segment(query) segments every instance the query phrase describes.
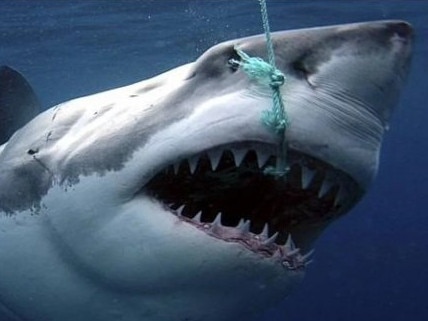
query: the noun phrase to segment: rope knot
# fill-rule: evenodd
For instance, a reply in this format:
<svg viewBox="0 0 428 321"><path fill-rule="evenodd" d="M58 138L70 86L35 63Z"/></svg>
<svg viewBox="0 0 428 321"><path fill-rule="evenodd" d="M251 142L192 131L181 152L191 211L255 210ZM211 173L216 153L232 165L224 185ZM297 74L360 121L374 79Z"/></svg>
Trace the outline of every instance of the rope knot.
<svg viewBox="0 0 428 321"><path fill-rule="evenodd" d="M247 54L241 50L235 47L234 48L241 60L230 59L229 62L232 66L241 66L246 73L250 79L256 80L258 82L263 85L268 85L272 88L278 88L283 85L285 81L285 77L283 73L272 65L262 59L258 57L251 57Z"/></svg>
<svg viewBox="0 0 428 321"><path fill-rule="evenodd" d="M263 85L269 86L273 91L273 105L271 110L266 110L263 112L262 119L264 123L279 135L283 135L283 133L288 124L288 120L285 114L279 87L283 85L285 81L285 77L283 73L272 65L258 57L251 57L240 49L236 48L235 49L241 60L231 59L229 62L232 66L241 67L250 79L254 80Z"/></svg>
<svg viewBox="0 0 428 321"><path fill-rule="evenodd" d="M273 89L276 88L277 88L283 85L285 81L285 77L283 73L277 69L275 69L271 75L271 78L270 85Z"/></svg>

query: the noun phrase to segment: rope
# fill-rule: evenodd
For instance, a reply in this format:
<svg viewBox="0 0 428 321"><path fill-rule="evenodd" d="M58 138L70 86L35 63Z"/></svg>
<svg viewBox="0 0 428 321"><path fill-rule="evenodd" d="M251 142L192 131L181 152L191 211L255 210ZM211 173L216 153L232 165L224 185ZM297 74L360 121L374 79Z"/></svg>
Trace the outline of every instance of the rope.
<svg viewBox="0 0 428 321"><path fill-rule="evenodd" d="M279 141L277 155L278 153L276 168L269 167L265 169L265 173L273 175L277 177L285 177L288 170L286 159L286 153L287 145L285 139L285 132L289 122L285 110L284 105L280 91L280 87L285 83L285 75L275 67L275 59L269 24L266 4L266 0L259 0L261 8L261 13L263 26L266 38L267 51L269 63L258 57L252 57L236 47L235 50L241 59L240 61L232 59L228 62L233 65L242 68L250 78L263 85L268 85L272 90L273 105L271 109L263 111L262 116L262 121L278 135Z"/></svg>
<svg viewBox="0 0 428 321"><path fill-rule="evenodd" d="M267 44L268 60L271 65L275 67L275 58L273 49L273 45L271 37L269 19L268 21L268 16L266 2L265 0L259 0L259 1L261 8L261 12L263 28L265 33Z"/></svg>

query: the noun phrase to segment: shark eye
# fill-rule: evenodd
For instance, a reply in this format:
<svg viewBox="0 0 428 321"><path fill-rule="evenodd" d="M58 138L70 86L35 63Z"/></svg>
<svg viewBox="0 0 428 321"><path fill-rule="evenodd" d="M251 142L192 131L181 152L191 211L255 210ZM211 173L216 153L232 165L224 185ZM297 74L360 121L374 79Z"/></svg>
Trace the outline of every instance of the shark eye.
<svg viewBox="0 0 428 321"><path fill-rule="evenodd" d="M303 60L298 60L292 63L292 69L297 73L303 77L307 78L309 73L308 69L307 69Z"/></svg>
<svg viewBox="0 0 428 321"><path fill-rule="evenodd" d="M292 66L292 69L296 75L300 78L304 79L311 88L313 88L315 87L313 83L310 81L309 77L310 77L312 73L303 59L299 59L299 60L294 61L291 66Z"/></svg>

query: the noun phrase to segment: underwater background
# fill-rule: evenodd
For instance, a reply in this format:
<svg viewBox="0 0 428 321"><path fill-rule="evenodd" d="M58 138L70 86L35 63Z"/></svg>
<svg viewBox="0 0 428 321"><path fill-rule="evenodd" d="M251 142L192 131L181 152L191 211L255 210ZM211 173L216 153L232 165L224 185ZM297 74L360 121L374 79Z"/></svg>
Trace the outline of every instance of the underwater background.
<svg viewBox="0 0 428 321"><path fill-rule="evenodd" d="M311 1L267 0L271 29L277 30L384 19L405 19L414 26L416 35L413 62L409 79L391 123L391 129L385 136L378 177L366 196L351 213L330 226L316 243L315 261L309 268L304 284L281 304L267 312L260 320L312 321L317 320L360 320L417 321L428 320L428 149L428 0L403 1ZM46 109L58 103L77 97L136 82L193 60L209 47L224 40L262 33L259 4L257 0L193 0L189 1L167 0L117 1L100 0L74 1L0 0L0 65L8 65L20 71L32 85Z"/></svg>

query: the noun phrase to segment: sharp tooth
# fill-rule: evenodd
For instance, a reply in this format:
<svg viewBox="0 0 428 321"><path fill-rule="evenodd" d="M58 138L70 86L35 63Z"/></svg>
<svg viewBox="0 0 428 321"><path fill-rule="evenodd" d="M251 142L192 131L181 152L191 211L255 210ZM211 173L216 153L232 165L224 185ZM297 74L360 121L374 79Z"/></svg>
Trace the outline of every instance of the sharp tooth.
<svg viewBox="0 0 428 321"><path fill-rule="evenodd" d="M247 233L250 231L250 220L247 220L243 225L241 229L242 232Z"/></svg>
<svg viewBox="0 0 428 321"><path fill-rule="evenodd" d="M340 187L335 199L334 204L335 207L344 203L346 195L345 190L342 185L341 187Z"/></svg>
<svg viewBox="0 0 428 321"><path fill-rule="evenodd" d="M177 175L179 170L180 164L181 163L175 163L173 166L174 170L174 174Z"/></svg>
<svg viewBox="0 0 428 321"><path fill-rule="evenodd" d="M315 171L308 168L304 166L301 166L302 170L302 187L303 189L307 189L312 181L315 175Z"/></svg>
<svg viewBox="0 0 428 321"><path fill-rule="evenodd" d="M247 152L246 150L238 150L232 149L232 153L233 153L236 166L237 167L239 167L241 164Z"/></svg>
<svg viewBox="0 0 428 321"><path fill-rule="evenodd" d="M222 151L218 150L216 150L208 152L208 154L211 164L212 169L214 172L217 168L220 161L222 155Z"/></svg>
<svg viewBox="0 0 428 321"><path fill-rule="evenodd" d="M238 229L242 228L241 227L245 222L245 220L241 218L238 223L236 227Z"/></svg>
<svg viewBox="0 0 428 321"><path fill-rule="evenodd" d="M326 195L329 190L333 187L333 183L329 180L326 177L323 182L321 187L318 193L318 198L321 198Z"/></svg>
<svg viewBox="0 0 428 321"><path fill-rule="evenodd" d="M221 221L221 219L222 213L218 213L215 219L212 223L213 226L222 226Z"/></svg>
<svg viewBox="0 0 428 321"><path fill-rule="evenodd" d="M285 252L285 256L290 257L292 257L298 255L300 253L300 249L298 248L293 249L295 250L287 251Z"/></svg>
<svg viewBox="0 0 428 321"><path fill-rule="evenodd" d="M265 223L264 227L261 233L259 234L262 240L264 240L268 239L268 231L269 231L268 227L268 223Z"/></svg>
<svg viewBox="0 0 428 321"><path fill-rule="evenodd" d="M192 219L193 222L197 223L201 223L201 221L202 211L199 211Z"/></svg>
<svg viewBox="0 0 428 321"><path fill-rule="evenodd" d="M279 248L273 253L272 258L277 259L282 259L282 254L280 249Z"/></svg>
<svg viewBox="0 0 428 321"><path fill-rule="evenodd" d="M313 254L314 253L314 249L311 250L300 258L302 262L309 264L309 262L311 262L310 258Z"/></svg>
<svg viewBox="0 0 428 321"><path fill-rule="evenodd" d="M241 219L237 227L236 228L240 230L243 233L248 233L250 230L250 220L244 221L246 220Z"/></svg>
<svg viewBox="0 0 428 321"><path fill-rule="evenodd" d="M311 260L304 262L306 268L307 265L308 267L308 265L313 263L313 260Z"/></svg>
<svg viewBox="0 0 428 321"><path fill-rule="evenodd" d="M183 208L184 210L185 205L180 206L176 211L177 215L178 216L182 216Z"/></svg>
<svg viewBox="0 0 428 321"><path fill-rule="evenodd" d="M271 237L266 240L262 242L262 244L268 246L274 244L279 234L278 232L275 232Z"/></svg>
<svg viewBox="0 0 428 321"><path fill-rule="evenodd" d="M195 174L194 173L198 164L199 158L197 157L192 157L192 158L188 160L190 171L191 174Z"/></svg>
<svg viewBox="0 0 428 321"><path fill-rule="evenodd" d="M258 167L261 168L265 165L268 160L270 156L268 153L266 153L259 151L256 150L257 157Z"/></svg>
<svg viewBox="0 0 428 321"><path fill-rule="evenodd" d="M291 237L291 234L289 234L286 242L284 246L285 250L288 252L292 251L296 248L294 243Z"/></svg>

